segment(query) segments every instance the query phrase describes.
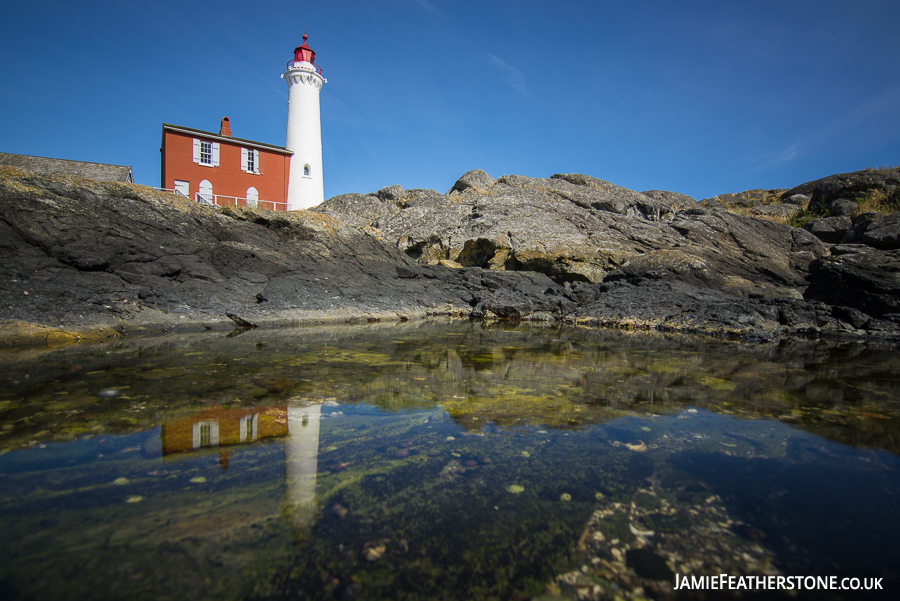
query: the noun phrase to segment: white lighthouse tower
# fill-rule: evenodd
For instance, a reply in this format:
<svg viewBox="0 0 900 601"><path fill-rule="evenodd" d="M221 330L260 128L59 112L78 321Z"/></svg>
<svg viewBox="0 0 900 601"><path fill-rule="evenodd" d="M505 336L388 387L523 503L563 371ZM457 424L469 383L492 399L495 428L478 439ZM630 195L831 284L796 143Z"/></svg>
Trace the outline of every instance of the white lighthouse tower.
<svg viewBox="0 0 900 601"><path fill-rule="evenodd" d="M322 70L315 62L315 52L306 44L307 36L304 32L302 45L296 48L294 58L287 63L287 69L283 76L289 88L287 126L285 148L293 152L290 163L287 203L287 210L307 209L324 202L323 172L319 94L322 87L327 81L322 75Z"/></svg>

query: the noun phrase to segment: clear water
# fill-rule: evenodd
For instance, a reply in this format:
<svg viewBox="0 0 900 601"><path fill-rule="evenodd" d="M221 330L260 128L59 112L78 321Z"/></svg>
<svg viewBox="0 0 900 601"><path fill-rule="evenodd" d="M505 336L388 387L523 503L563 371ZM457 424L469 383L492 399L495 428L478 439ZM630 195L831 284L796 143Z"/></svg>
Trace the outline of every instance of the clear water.
<svg viewBox="0 0 900 601"><path fill-rule="evenodd" d="M897 349L876 343L799 341L769 345L566 328L465 323L329 327L123 339L96 346L0 355L0 592L1 599L398 599L703 598L699 591L673 591L674 574L879 577L885 598L896 595L900 565L900 381ZM878 598L878 591L801 593L800 598Z"/></svg>

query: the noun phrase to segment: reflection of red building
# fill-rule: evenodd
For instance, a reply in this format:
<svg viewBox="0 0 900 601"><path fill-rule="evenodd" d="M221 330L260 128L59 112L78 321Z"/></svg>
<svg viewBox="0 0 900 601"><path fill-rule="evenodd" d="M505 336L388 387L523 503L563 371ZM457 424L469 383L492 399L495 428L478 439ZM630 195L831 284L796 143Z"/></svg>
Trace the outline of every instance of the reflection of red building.
<svg viewBox="0 0 900 601"><path fill-rule="evenodd" d="M190 417L164 424L161 429L162 446L163 456L195 450L252 442L262 439L288 435L287 412L286 405L272 407L244 408L225 409L216 407L205 410Z"/></svg>

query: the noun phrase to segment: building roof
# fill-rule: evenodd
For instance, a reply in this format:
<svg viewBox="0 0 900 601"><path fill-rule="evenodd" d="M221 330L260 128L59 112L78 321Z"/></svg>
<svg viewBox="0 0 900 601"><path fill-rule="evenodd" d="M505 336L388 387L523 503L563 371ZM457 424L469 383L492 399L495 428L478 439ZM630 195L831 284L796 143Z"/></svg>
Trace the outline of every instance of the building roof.
<svg viewBox="0 0 900 601"><path fill-rule="evenodd" d="M187 127L163 123L163 132L167 131L172 131L178 133L184 133L192 136L197 135L217 141L261 149L290 156L293 152L282 147L250 140L228 136Z"/></svg>
<svg viewBox="0 0 900 601"><path fill-rule="evenodd" d="M0 153L0 165L6 165L18 167L45 174L61 174L82 177L102 181L126 183L133 183L132 167L80 161L40 157L7 153Z"/></svg>

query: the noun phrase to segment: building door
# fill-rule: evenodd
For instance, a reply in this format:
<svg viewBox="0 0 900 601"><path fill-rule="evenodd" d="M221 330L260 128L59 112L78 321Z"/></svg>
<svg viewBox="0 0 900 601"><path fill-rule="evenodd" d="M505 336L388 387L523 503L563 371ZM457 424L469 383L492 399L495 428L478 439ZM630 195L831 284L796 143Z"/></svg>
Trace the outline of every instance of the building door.
<svg viewBox="0 0 900 601"><path fill-rule="evenodd" d="M212 185L209 181L204 179L199 185L199 191L197 196L197 200L203 204L213 204L213 190Z"/></svg>
<svg viewBox="0 0 900 601"><path fill-rule="evenodd" d="M250 187L246 192L246 202L247 206L253 207L257 207L258 203L258 190L254 187Z"/></svg>
<svg viewBox="0 0 900 601"><path fill-rule="evenodd" d="M190 199L190 192L189 190L190 186L188 181L174 180L174 189L175 193Z"/></svg>

